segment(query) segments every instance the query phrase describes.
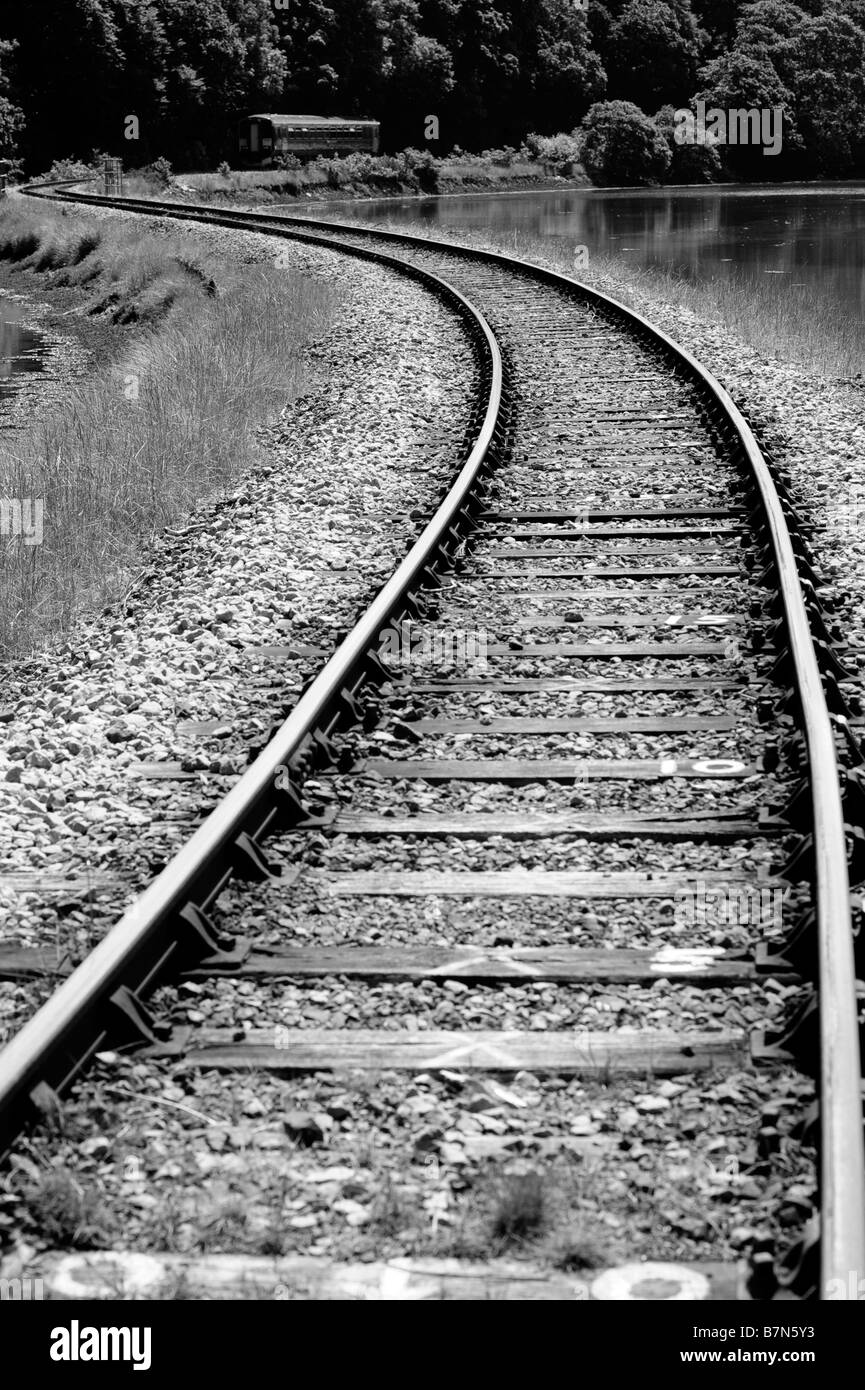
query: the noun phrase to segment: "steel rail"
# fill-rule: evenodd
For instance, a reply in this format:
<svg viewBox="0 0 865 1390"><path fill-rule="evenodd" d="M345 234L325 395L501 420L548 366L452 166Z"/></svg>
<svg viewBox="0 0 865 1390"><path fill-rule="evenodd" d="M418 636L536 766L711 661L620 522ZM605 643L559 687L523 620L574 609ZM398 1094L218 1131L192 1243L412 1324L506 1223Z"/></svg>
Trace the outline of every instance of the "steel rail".
<svg viewBox="0 0 865 1390"><path fill-rule="evenodd" d="M608 295L569 276L545 270L544 275L575 287L582 295L633 322L687 367L731 423L750 466L762 503L774 555L797 691L802 709L812 799L819 975L821 1139L821 1297L831 1288L858 1288L865 1273L865 1147L862 1118L862 1076L854 947L845 825L835 738L818 665L794 551L774 479L751 428L722 384L687 350L642 315ZM462 244L430 243L423 237L410 237L414 245L507 261L528 275L540 269L519 258L483 251ZM299 219L304 226L334 226L309 219ZM337 224L344 234L355 234L351 224ZM385 239L403 240L400 233L385 233ZM365 227L364 233L377 237L382 234Z"/></svg>
<svg viewBox="0 0 865 1390"><path fill-rule="evenodd" d="M456 523L464 514L491 455L500 425L504 400L504 373L500 348L485 318L461 293L439 278L392 257L363 251L362 255L426 282L454 304L478 333L487 371L483 417L472 449L435 513L352 630L344 638L269 743L183 847L74 972L0 1052L0 1146L7 1144L19 1126L36 1087L45 1080L47 1059L53 1059L52 1087L64 1088L102 1045L108 1029L90 1030L85 1043L82 1034L82 1019L103 1017L107 1003L121 986L143 989L159 976L177 944L164 936L187 905L206 906L216 898L233 873L232 849L241 835L250 836L255 851L258 839L281 824L277 775L301 755L310 738L327 720L395 616L404 613L411 592L423 586L424 571L435 563Z"/></svg>
<svg viewBox="0 0 865 1390"><path fill-rule="evenodd" d="M576 279L517 258L455 242L313 219L218 211L210 207L132 199L107 199L78 193L65 195L78 202L125 207L132 211L249 227L308 228L329 236L332 244L350 252L357 247L333 239L333 234L388 242L484 261L572 291L638 329L686 371L717 406L736 437L752 473L765 514L784 613L795 685L801 706L808 760L813 819L818 947L821 1130L820 1161L821 1217L821 1297L828 1297L830 1288L857 1288L865 1273L865 1147L862 1122L862 1079L855 966L845 826L835 742L792 542L774 479L753 432L723 385L688 351L642 315L608 295ZM312 710L314 693L340 655L340 648L279 733L278 747L283 757L294 740L301 708ZM174 866L170 865L139 902L156 905L159 885ZM194 846L203 845L202 834L218 809L177 858L187 862ZM242 787L252 788L255 765L227 799L235 807ZM77 999L72 979L57 992ZM130 932L129 913L102 946L123 929ZM372 636L370 624L362 621L349 640L362 630Z"/></svg>

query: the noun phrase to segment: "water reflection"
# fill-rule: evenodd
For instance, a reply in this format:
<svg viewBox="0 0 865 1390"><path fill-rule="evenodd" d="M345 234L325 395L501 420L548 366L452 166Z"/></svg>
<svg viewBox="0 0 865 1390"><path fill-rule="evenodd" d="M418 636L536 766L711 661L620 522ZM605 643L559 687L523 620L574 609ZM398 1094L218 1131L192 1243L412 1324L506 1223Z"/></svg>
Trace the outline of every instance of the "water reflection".
<svg viewBox="0 0 865 1390"><path fill-rule="evenodd" d="M805 286L838 302L853 319L865 319L865 185L824 184L714 188L559 192L378 202L329 209L330 215L343 221L351 215L366 221L386 218L417 219L455 231L466 228L494 231L503 242L515 231L559 242L570 253L576 245L586 244L590 255L616 255L646 267L671 269L696 282L731 276L776 281L779 296L789 287Z"/></svg>
<svg viewBox="0 0 865 1390"><path fill-rule="evenodd" d="M12 378L20 374L43 370L43 337L38 332L21 326L16 320L21 314L20 307L0 296L0 400L13 389Z"/></svg>

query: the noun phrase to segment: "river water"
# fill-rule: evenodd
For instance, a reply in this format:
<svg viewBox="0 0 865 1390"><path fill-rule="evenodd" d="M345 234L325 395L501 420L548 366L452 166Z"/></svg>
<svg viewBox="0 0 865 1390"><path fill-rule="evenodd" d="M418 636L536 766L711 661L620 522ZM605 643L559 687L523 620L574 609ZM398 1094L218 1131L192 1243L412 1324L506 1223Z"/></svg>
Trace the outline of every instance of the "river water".
<svg viewBox="0 0 865 1390"><path fill-rule="evenodd" d="M865 184L774 185L624 190L579 190L362 202L328 209L329 215L340 220L419 220L454 233L466 228L492 233L506 244L514 231L561 244L570 255L577 246L586 246L589 266L593 255L617 256L644 267L671 269L697 282L726 277L765 283L771 277L781 298L790 290L801 304L803 287L815 290L822 299L836 302L849 317L865 323Z"/></svg>
<svg viewBox="0 0 865 1390"><path fill-rule="evenodd" d="M43 339L41 333L22 326L17 320L21 313L20 307L13 302L0 296L0 412L4 402L19 383L14 379L22 375L43 370Z"/></svg>

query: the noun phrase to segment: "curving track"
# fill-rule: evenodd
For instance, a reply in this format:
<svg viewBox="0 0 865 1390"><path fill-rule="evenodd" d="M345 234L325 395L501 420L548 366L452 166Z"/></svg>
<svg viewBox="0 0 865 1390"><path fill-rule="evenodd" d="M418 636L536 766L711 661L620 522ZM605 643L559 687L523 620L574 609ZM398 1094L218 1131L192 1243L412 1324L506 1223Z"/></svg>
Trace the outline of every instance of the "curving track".
<svg viewBox="0 0 865 1390"><path fill-rule="evenodd" d="M289 1071L347 1065L429 1070L453 1062L480 1070L613 1075L673 1075L752 1059L757 1066L795 1062L818 1077L821 1221L780 1269L765 1251L753 1257L751 1293L817 1296L865 1266L865 1199L859 1042L845 819L855 820L856 776L842 805L838 746L853 738L830 617L787 493L726 391L689 355L635 313L573 280L506 257L402 235L304 220L119 198L118 208L321 242L419 276L461 316L478 354L480 388L471 440L452 486L395 573L216 811L109 935L0 1055L0 1133L8 1146L46 1089L67 1087L94 1053L129 1036L185 1055L189 1066ZM783 1037L727 1031L560 1032L290 1031L275 1049L266 1029L238 1040L203 1030L182 1042L141 1014L140 998L157 982L191 969L207 974L473 980L503 985L514 978L637 985L679 976L718 992L774 977L803 983L804 1020ZM285 894L324 894L336 912L379 913L394 939L377 947L290 948L266 965L207 918L232 875L268 880L267 837L302 868L283 880ZM751 916L749 950L718 950L698 924L686 935L656 910L671 899L687 904L704 887L726 895L783 894L781 921ZM448 948L411 945L421 911L468 898L473 906L468 935ZM432 652L444 634L470 647L476 663L382 663L381 653ZM740 870L728 849L774 844L768 878ZM383 846L392 869L352 869L352 844ZM494 934L497 902L521 904L512 939ZM323 814L303 787L310 780L339 811ZM658 873L656 848L667 843L676 869ZM632 945L609 950L617 921ZM321 831L344 848L320 854Z"/></svg>

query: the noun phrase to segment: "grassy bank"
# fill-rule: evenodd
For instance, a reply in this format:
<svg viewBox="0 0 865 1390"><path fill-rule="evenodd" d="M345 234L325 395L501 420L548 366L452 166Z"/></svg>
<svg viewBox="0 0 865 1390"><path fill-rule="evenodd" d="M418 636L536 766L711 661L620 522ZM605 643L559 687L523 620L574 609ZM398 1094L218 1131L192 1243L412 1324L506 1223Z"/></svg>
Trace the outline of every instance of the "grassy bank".
<svg viewBox="0 0 865 1390"><path fill-rule="evenodd" d="M661 300L688 311L706 325L717 323L766 356L801 365L816 375L847 380L862 372L865 338L862 322L852 315L840 313L836 302L826 299L810 286L790 287L781 292L764 278L741 272L703 283L694 283L674 271L638 267L620 257L591 254L589 264L574 268L574 246L560 239L540 237L514 230L506 235L468 229L432 229L428 222L384 219L374 225L390 230L461 242L514 255L574 276L650 317L652 300Z"/></svg>
<svg viewBox="0 0 865 1390"><path fill-rule="evenodd" d="M591 186L576 158L574 142L568 137L545 140L533 136L535 149L510 147L473 154L457 151L444 158L435 158L428 151L405 150L396 155L375 156L360 154L330 159L322 157L305 164L290 160L291 167L267 170L232 171L223 165L217 173L179 175L179 188L192 190L199 197L267 203L302 198L360 198L505 190L516 188L553 188L563 186Z"/></svg>
<svg viewBox="0 0 865 1390"><path fill-rule="evenodd" d="M861 373L865 346L863 323L850 314L839 312L838 306L810 285L792 286L781 294L762 277L741 273L702 284L694 284L675 272L624 267L619 260L598 261L597 272L616 277L623 288L607 290L639 310L635 295L657 296L688 310L707 324L719 323L767 357L800 364L815 374L833 378L849 379Z"/></svg>
<svg viewBox="0 0 865 1390"><path fill-rule="evenodd" d="M32 647L70 625L75 616L118 597L144 559L149 538L248 469L256 457L255 428L274 416L308 384L303 349L326 327L333 299L325 286L271 266L246 266L215 256L193 232L176 238L142 234L140 226L12 203L0 213L0 259L17 268L31 293L35 280L78 291L80 312L141 329L125 345L123 359L100 367L88 383L26 433L10 435L0 447L0 499L42 499L44 510L43 540L32 545L7 535L0 542L0 650L5 654Z"/></svg>

